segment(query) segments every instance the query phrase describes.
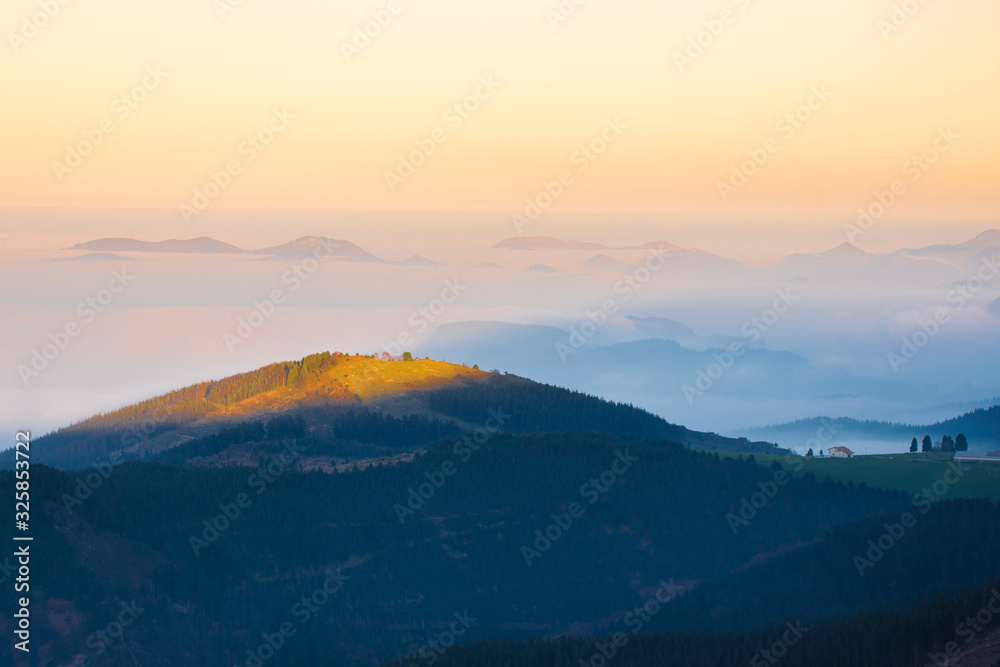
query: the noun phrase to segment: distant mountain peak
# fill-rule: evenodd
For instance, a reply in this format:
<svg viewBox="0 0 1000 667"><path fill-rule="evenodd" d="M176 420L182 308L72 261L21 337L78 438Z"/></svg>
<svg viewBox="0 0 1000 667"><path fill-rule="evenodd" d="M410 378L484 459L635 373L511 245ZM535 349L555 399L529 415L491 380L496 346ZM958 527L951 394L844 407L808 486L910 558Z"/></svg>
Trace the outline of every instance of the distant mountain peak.
<svg viewBox="0 0 1000 667"><path fill-rule="evenodd" d="M979 234L972 240L962 245L993 246L1000 246L1000 229L990 229Z"/></svg>
<svg viewBox="0 0 1000 667"><path fill-rule="evenodd" d="M819 254L820 257L840 260L867 259L875 256L867 252L850 243L846 242L835 248Z"/></svg>
<svg viewBox="0 0 1000 667"><path fill-rule="evenodd" d="M985 249L991 249L1000 247L1000 229L989 229L979 234L972 239L958 244L937 244L920 248L905 248L899 250L894 254L908 256L941 259L955 263L961 263L975 257Z"/></svg>
<svg viewBox="0 0 1000 667"><path fill-rule="evenodd" d="M186 240L174 239L152 242L120 237L114 238L103 238L73 245L69 250L81 250L105 252L152 252L175 253L244 253L245 251L233 245L208 237L204 236Z"/></svg>
<svg viewBox="0 0 1000 667"><path fill-rule="evenodd" d="M660 240L656 241L652 241L634 246L625 246L620 249L634 249L646 249L670 251L679 251L684 250L684 248L667 241Z"/></svg>
<svg viewBox="0 0 1000 667"><path fill-rule="evenodd" d="M587 266L596 269L616 269L622 266L623 263L603 253L594 256L583 263Z"/></svg>
<svg viewBox="0 0 1000 667"><path fill-rule="evenodd" d="M647 242L639 245L623 246L609 246L598 243L558 239L553 237L539 236L526 236L524 237L511 237L494 244L494 248L505 248L517 250L550 249L579 250L644 250L648 249L670 251L684 250L679 246L663 240Z"/></svg>
<svg viewBox="0 0 1000 667"><path fill-rule="evenodd" d="M558 270L554 267L548 265L535 263L527 268L530 270L545 273L558 273Z"/></svg>
<svg viewBox="0 0 1000 667"><path fill-rule="evenodd" d="M76 244L68 249L107 253L122 252L144 252L210 254L218 253L267 255L276 258L299 258L316 255L322 251L332 258L374 262L382 261L350 241L331 239L327 237L310 235L280 245L253 251L248 251L227 243L205 236L186 240L142 241L130 238L103 238Z"/></svg>
<svg viewBox="0 0 1000 667"><path fill-rule="evenodd" d="M132 261L130 257L108 252L97 252L93 253L89 253L73 257L64 257L56 258L52 261L96 262L106 262L113 261L117 262L124 261Z"/></svg>
<svg viewBox="0 0 1000 667"><path fill-rule="evenodd" d="M375 262L382 261L350 241L334 239L321 236L305 236L280 245L253 251L257 254L269 255L274 258L296 258L310 256L322 252L338 259L347 259L359 261Z"/></svg>

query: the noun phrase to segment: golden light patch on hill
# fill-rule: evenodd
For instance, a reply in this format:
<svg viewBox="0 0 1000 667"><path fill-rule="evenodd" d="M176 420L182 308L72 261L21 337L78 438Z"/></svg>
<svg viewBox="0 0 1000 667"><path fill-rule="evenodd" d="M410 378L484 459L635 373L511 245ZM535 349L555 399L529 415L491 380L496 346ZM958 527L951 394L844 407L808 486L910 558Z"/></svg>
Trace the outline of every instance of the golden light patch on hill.
<svg viewBox="0 0 1000 667"><path fill-rule="evenodd" d="M294 406L303 401L340 402L354 402L358 396L364 402L396 396L412 391L429 389L464 379L479 380L486 378L489 373L455 364L427 359L408 361L389 361L358 356L348 357L337 358L337 363L321 375L313 378L303 387L281 387L255 396L210 413L209 417L232 417L249 416L263 412L271 412Z"/></svg>
<svg viewBox="0 0 1000 667"><path fill-rule="evenodd" d="M259 413L279 411L284 408L293 406L310 396L308 389L298 388L280 387L280 388L261 394L231 405L227 408L221 407L205 416L210 418L251 416Z"/></svg>
<svg viewBox="0 0 1000 667"><path fill-rule="evenodd" d="M209 435L228 425L249 420L263 419L311 405L341 406L348 408L364 403L397 416L429 413L422 392L456 383L485 382L492 374L461 365L427 359L386 361L378 358L321 353L296 362L282 362L220 380L202 383L86 420L74 428L116 427L124 429L132 442L122 449L132 454L146 455ZM159 430L161 424L176 422L175 428Z"/></svg>
<svg viewBox="0 0 1000 667"><path fill-rule="evenodd" d="M330 379L346 387L352 398L356 394L365 402L398 395L409 391L424 390L448 384L460 379L477 380L485 379L489 374L485 372L450 363L426 359L409 361L385 361L364 357L347 357L338 359L338 364L326 373Z"/></svg>

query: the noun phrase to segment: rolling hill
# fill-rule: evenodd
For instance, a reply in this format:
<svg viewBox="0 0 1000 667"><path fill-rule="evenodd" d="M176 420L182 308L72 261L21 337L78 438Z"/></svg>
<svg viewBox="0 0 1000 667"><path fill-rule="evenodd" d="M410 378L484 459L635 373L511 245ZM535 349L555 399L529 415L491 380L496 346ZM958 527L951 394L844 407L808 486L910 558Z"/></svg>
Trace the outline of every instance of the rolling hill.
<svg viewBox="0 0 1000 667"><path fill-rule="evenodd" d="M1000 249L1000 229L993 229L985 231L974 238L959 244L938 244L921 248L911 248L898 250L895 254L902 256L928 258L950 263L968 269L986 259L994 259Z"/></svg>
<svg viewBox="0 0 1000 667"><path fill-rule="evenodd" d="M104 238L76 244L69 249L73 250L103 251L110 252L148 252L171 253L244 253L245 251L233 245L206 237L201 237L184 241L175 239L155 242L140 241L128 238Z"/></svg>
<svg viewBox="0 0 1000 667"><path fill-rule="evenodd" d="M785 453L769 443L722 437L677 426L643 410L513 376L426 359L403 361L326 352L297 361L274 364L237 376L197 384L74 424L38 439L34 447L38 460L62 468L82 467L104 460L119 461L155 457L172 448L247 422L268 422L277 416L302 418L306 428L324 443L325 460L315 462L322 469L366 451L371 456L389 453L381 444L354 439L355 445L376 445L368 448L346 445L334 447L329 425L349 415L380 415L387 429L398 428L398 419L426 418L431 433L440 433L439 422L472 433L488 418L490 410L502 409L512 414L504 429L514 432L570 431L579 433L603 431L613 435L672 440L690 447L738 452ZM400 442L391 453L397 454L428 444L422 435L416 434L411 448Z"/></svg>
<svg viewBox="0 0 1000 667"><path fill-rule="evenodd" d="M379 258L364 250L352 242L344 240L336 240L325 237L308 236L297 239L284 244L252 251L256 254L266 255L275 259L296 259L313 257L318 253L323 253L334 259L370 262L380 262Z"/></svg>
<svg viewBox="0 0 1000 667"><path fill-rule="evenodd" d="M101 252L176 253L199 254L246 254L263 255L277 259L299 259L315 256L317 252L322 252L334 259L376 262L381 260L350 241L332 239L320 236L307 236L279 245L256 250L246 250L231 244L207 237L184 240L176 239L152 242L126 238L104 238L76 244L68 249Z"/></svg>
<svg viewBox="0 0 1000 667"><path fill-rule="evenodd" d="M937 284L960 279L964 275L957 267L931 256L901 253L889 254L875 254L869 253L849 243L844 243L837 247L817 254L796 254L785 257L774 267L778 274L788 278L792 276L809 281L875 282L881 285L916 284Z"/></svg>
<svg viewBox="0 0 1000 667"><path fill-rule="evenodd" d="M583 242L571 240L563 240L550 237L536 236L523 236L521 237L511 237L498 242L492 247L516 250L554 249L563 250L641 250L650 249L654 250L661 249L671 251L680 251L684 249L679 246L665 241L651 241L639 245L614 247L592 242Z"/></svg>
<svg viewBox="0 0 1000 667"><path fill-rule="evenodd" d="M951 419L927 425L913 425L874 421L863 421L847 418L831 419L827 417L810 418L787 423L741 431L741 435L771 440L781 443L803 443L814 437L823 424L833 421L837 424L836 442L830 444L896 441L902 447L908 445L914 436L920 441L927 434L937 443L944 435L954 436L960 433L966 434L972 451L994 451L1000 443L1000 404L987 408L980 408Z"/></svg>

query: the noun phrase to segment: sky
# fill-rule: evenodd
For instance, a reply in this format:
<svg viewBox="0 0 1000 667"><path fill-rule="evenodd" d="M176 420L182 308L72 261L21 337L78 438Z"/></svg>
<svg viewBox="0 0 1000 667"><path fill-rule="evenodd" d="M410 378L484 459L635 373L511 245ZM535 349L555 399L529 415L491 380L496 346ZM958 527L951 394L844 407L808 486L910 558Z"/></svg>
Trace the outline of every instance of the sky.
<svg viewBox="0 0 1000 667"><path fill-rule="evenodd" d="M389 261L420 254L445 264L438 269L332 268L244 355L220 352L220 338L275 279L273 266L210 259L180 266L174 258L133 259L143 278L27 392L13 371L0 380L0 398L45 429L173 387L328 348L369 350L460 270L484 291L449 313L449 319L566 324L575 321L580 299L602 298L615 276L579 280L580 262L551 277L529 269L534 259L490 249L510 236L550 236L622 246L660 240L738 260L762 271L749 281L706 272L694 289L684 271L663 280L661 300L629 314L675 318L704 335L732 333L779 285L767 268L788 254L824 252L849 240L874 253L968 240L996 224L1000 97L1000 4L970 0L846 0L828 4L789 0L546 0L526 1L390 0L354 1L178 0L160 5L113 0L6 0L0 17L0 286L0 325L12 333L0 341L0 361L10 372L76 314L74 306L108 282L106 265L55 261L73 244L111 235L151 240L207 236L255 249L313 234L348 240ZM831 280L831 294L859 299L852 305L825 297L775 332L776 348L800 353L818 365L861 367L898 345L898 323L940 302L942 284L914 282L906 299L889 283L854 338L851 329L870 289ZM914 387L959 362L986 373L995 318L983 309L999 295L994 284L962 324L925 356ZM928 397L923 406L996 395L996 387L975 385L964 394ZM670 417L706 427L719 405L705 401L704 424L682 409ZM469 268L490 261L509 271L501 281L492 270ZM862 235L850 235L862 211L871 217ZM813 415L813 405L768 419ZM626 385L617 399L632 400L638 389Z"/></svg>
<svg viewBox="0 0 1000 667"><path fill-rule="evenodd" d="M35 0L9 0L1 16L0 82L8 100L0 108L0 206L6 215L32 208L145 208L172 211L175 237L211 231L212 216L221 210L330 210L393 214L474 213L500 231L515 232L508 219L534 203L545 203L538 223L520 233L544 232L546 219L672 220L678 228L703 219L761 238L790 229L837 229L898 179L906 184L882 222L884 231L901 228L982 230L1000 202L994 158L1000 138L998 89L1000 4L969 0L915 2L913 15L899 14L888 0L805 3L789 0L734 0L693 3L649 0L474 3L445 0L274 3L261 0L177 0L161 11L121 0L65 3L47 18ZM934 161L916 175L911 160L927 151ZM756 154L744 183L731 175ZM56 231L74 231L72 215ZM420 165L400 171L400 159ZM419 144L432 147L409 160ZM723 194L719 183L739 184Z"/></svg>

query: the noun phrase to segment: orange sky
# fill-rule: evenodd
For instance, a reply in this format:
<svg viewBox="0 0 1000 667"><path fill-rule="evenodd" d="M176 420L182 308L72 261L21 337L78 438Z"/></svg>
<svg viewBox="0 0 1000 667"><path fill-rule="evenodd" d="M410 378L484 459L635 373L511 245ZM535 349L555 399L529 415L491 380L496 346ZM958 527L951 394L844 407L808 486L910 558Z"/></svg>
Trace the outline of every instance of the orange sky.
<svg viewBox="0 0 1000 667"><path fill-rule="evenodd" d="M1000 141L999 43L1000 4L970 0L928 1L890 33L880 24L894 13L889 0L810 3L792 0L743 0L703 3L654 0L589 0L553 27L551 15L559 1L474 3L445 0L343 3L246 0L221 16L212 0L178 0L160 10L122 0L65 4L36 31L26 25L40 10L35 0L8 0L0 24L5 34L0 77L6 100L0 107L0 206L191 207L213 173L224 184L207 208L285 208L518 212L564 169L573 177L551 206L551 214L678 214L722 216L762 212L845 218L898 178L908 185L891 217L917 213L948 221L990 217L1000 204L995 157ZM719 195L719 182L770 140L776 149L726 202ZM948 128L959 137L917 181L907 172L907 160L933 146L939 131ZM622 133L583 171L578 150L601 134L609 119L621 119ZM385 177L421 141L436 148L393 192ZM807 102L817 86L830 93L791 134L781 120ZM89 137L102 138L76 169L66 170L67 150ZM367 44L344 50L374 12L386 23ZM702 33L703 51L679 68L677 54ZM274 141L257 149L246 141L270 125ZM484 76L496 82L495 90L479 83ZM464 100L474 111L454 110Z"/></svg>

